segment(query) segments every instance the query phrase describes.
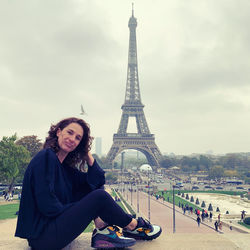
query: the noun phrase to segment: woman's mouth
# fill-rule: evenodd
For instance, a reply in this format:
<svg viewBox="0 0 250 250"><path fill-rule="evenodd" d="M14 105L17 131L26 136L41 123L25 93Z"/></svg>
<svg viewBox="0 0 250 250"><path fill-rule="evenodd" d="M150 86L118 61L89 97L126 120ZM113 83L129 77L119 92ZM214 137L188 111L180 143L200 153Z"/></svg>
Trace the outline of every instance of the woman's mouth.
<svg viewBox="0 0 250 250"><path fill-rule="evenodd" d="M73 145L68 143L65 143L66 146L71 149L72 147L73 149Z"/></svg>

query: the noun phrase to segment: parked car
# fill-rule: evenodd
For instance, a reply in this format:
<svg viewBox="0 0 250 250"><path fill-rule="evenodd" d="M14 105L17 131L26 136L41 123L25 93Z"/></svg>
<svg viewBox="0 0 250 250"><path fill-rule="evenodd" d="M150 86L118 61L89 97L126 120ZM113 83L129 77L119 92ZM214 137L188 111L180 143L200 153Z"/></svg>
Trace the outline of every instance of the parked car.
<svg viewBox="0 0 250 250"><path fill-rule="evenodd" d="M198 186L194 186L193 185L192 190L196 190L200 188Z"/></svg>
<svg viewBox="0 0 250 250"><path fill-rule="evenodd" d="M181 185L176 184L175 187L177 188L181 188L185 186L181 184Z"/></svg>
<svg viewBox="0 0 250 250"><path fill-rule="evenodd" d="M220 189L220 190L224 188L222 187L218 186L220 187L216 187L216 189Z"/></svg>

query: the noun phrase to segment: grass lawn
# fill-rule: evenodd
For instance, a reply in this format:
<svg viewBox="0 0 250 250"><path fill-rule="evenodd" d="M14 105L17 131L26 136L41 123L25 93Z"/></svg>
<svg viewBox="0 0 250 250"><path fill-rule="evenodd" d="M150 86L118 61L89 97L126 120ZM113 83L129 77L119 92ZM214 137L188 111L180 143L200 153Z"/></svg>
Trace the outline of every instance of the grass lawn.
<svg viewBox="0 0 250 250"><path fill-rule="evenodd" d="M11 204L11 201L10 204L4 204L0 205L0 220L7 219L15 218L17 217L16 213L19 209L19 202L17 203Z"/></svg>
<svg viewBox="0 0 250 250"><path fill-rule="evenodd" d="M0 220L16 218L17 217L16 213L19 209L19 202L17 203L11 204L11 201L10 204L0 204ZM94 225L93 220L84 231L85 232L92 232L94 228Z"/></svg>
<svg viewBox="0 0 250 250"><path fill-rule="evenodd" d="M238 224L239 224L249 229L250 229L250 225L248 225L242 222L238 222Z"/></svg>
<svg viewBox="0 0 250 250"><path fill-rule="evenodd" d="M176 190L174 191L175 195L175 203L178 207L179 203L184 205L187 204L195 209L196 208L201 210L202 209L201 207L196 205L194 200L194 203L192 203L188 200L185 199L186 196L185 194L185 197L177 196L178 192L183 193L212 193L230 195L240 195L246 193L245 191L233 191L209 190L205 191L199 190ZM162 192L164 192L164 196L165 200L171 202L169 203L173 203L173 194L172 190L168 190L170 191L161 191L157 192L157 194L162 195ZM190 196L189 198L191 198ZM206 205L208 205L207 203Z"/></svg>
<svg viewBox="0 0 250 250"><path fill-rule="evenodd" d="M181 193L214 193L219 194L234 195L239 195L247 193L247 191L229 191L213 190L180 190ZM178 190L175 190L176 193L178 193Z"/></svg>
<svg viewBox="0 0 250 250"><path fill-rule="evenodd" d="M175 205L178 206L179 206L180 203L180 208L182 203L184 207L187 203L189 207L192 206L194 211L196 209L202 210L201 209L201 207L196 205L193 203L192 203L185 199L180 197L181 196L177 196L178 191L175 191ZM164 195L165 200L171 203L173 203L173 193L172 191L168 191L166 192L165 190L163 197ZM160 192L158 192L159 195L163 194Z"/></svg>

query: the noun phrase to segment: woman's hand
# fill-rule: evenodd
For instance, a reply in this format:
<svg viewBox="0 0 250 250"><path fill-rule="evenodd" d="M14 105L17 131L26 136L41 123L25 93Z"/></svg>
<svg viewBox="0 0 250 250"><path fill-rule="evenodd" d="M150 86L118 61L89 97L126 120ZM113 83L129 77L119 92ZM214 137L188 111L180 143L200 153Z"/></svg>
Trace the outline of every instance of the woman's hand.
<svg viewBox="0 0 250 250"><path fill-rule="evenodd" d="M89 151L87 156L86 159L88 166L92 166L94 162L94 159L90 151Z"/></svg>

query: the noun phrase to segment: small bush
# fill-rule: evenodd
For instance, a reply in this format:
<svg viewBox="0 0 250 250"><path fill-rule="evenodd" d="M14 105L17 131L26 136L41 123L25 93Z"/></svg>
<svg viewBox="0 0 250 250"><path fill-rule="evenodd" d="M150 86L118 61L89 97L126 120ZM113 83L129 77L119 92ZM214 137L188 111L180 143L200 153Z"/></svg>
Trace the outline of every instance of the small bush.
<svg viewBox="0 0 250 250"><path fill-rule="evenodd" d="M206 207L204 200L201 205L201 207Z"/></svg>
<svg viewBox="0 0 250 250"><path fill-rule="evenodd" d="M216 212L220 212L219 206L218 208L217 206Z"/></svg>
<svg viewBox="0 0 250 250"><path fill-rule="evenodd" d="M190 202L194 202L194 199L192 195L190 201Z"/></svg>
<svg viewBox="0 0 250 250"><path fill-rule="evenodd" d="M250 225L250 217L246 217L243 222L248 225Z"/></svg>
<svg viewBox="0 0 250 250"><path fill-rule="evenodd" d="M200 204L199 199L197 197L195 204L198 205Z"/></svg>
<svg viewBox="0 0 250 250"><path fill-rule="evenodd" d="M189 196L190 195L186 194L186 199L189 200Z"/></svg>
<svg viewBox="0 0 250 250"><path fill-rule="evenodd" d="M211 203L210 202L208 209L208 211L213 211L213 208Z"/></svg>

